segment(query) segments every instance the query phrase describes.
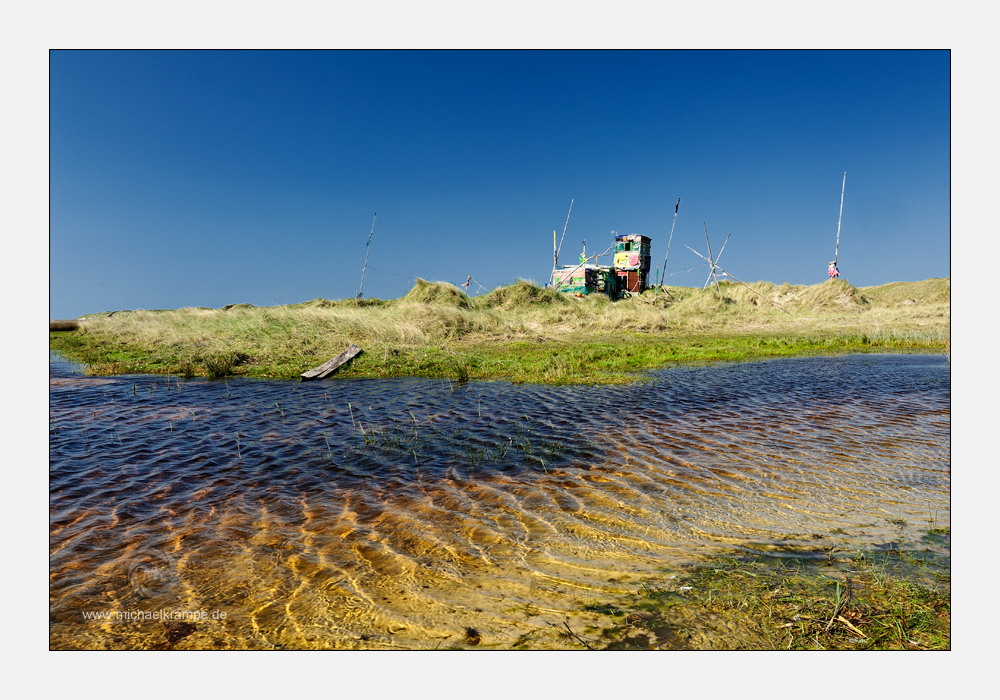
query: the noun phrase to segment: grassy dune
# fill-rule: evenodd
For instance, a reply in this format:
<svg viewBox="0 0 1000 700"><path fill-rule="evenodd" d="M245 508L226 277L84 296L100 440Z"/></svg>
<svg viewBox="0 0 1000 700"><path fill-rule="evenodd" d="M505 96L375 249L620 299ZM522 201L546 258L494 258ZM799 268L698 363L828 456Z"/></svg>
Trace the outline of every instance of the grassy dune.
<svg viewBox="0 0 1000 700"><path fill-rule="evenodd" d="M654 304L652 290L637 298L612 302L599 294L577 299L523 281L471 298L450 284L419 280L406 296L393 300L316 300L294 305L260 308L245 304L160 311L133 310L81 316L79 330L50 332L50 347L86 364L91 374L164 373L218 378L232 375L291 378L335 356L353 341L366 351L336 377L418 376L561 383L628 382L639 372L673 362L744 359L834 352L897 351L947 352L950 347L950 278L858 288L839 280L812 286L752 284L753 292L737 284L722 283L722 299L716 291L671 286Z"/></svg>

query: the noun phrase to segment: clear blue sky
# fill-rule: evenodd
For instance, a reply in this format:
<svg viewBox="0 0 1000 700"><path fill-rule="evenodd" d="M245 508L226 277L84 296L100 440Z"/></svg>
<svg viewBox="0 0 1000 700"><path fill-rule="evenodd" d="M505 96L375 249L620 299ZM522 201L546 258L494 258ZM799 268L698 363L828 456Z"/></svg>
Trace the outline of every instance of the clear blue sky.
<svg viewBox="0 0 1000 700"><path fill-rule="evenodd" d="M364 294L389 299L406 293L414 277L462 283L469 274L487 288L525 278L544 283L552 267L552 230L562 231L571 198L575 201L560 261L573 262L585 238L590 254L609 247L612 230L651 236L654 268L662 263L676 198L682 199L670 255L667 284L701 286L707 272L684 246L705 252L704 217L716 252L728 233L733 233L720 265L743 280L814 284L826 279L826 263L833 259L843 172L847 177L839 260L843 277L858 286L950 276L950 54L946 52L657 51L653 52L87 52L57 51L50 53L50 318L60 318L107 310L221 305L244 302L263 306L356 295L373 213L378 211Z"/></svg>

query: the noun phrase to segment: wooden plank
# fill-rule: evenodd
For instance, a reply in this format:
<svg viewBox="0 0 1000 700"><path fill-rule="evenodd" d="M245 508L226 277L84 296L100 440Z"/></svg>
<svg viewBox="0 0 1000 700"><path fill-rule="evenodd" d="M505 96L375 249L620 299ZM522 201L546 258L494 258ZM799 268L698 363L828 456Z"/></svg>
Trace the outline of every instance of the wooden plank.
<svg viewBox="0 0 1000 700"><path fill-rule="evenodd" d="M331 374L341 366L363 352L361 348L352 343L347 349L334 358L323 364L313 369L301 374L301 380L306 381L316 379L323 379Z"/></svg>

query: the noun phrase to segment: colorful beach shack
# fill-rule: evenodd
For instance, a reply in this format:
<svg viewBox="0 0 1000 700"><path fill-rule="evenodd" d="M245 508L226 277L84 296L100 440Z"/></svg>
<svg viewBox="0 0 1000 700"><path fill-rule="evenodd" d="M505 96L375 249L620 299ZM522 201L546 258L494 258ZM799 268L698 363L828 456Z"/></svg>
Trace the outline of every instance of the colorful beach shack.
<svg viewBox="0 0 1000 700"><path fill-rule="evenodd" d="M606 294L612 299L617 299L626 293L640 293L649 287L648 280L651 258L649 237L634 233L615 236L613 264L609 266L587 263L572 265L566 265L553 273L553 286L558 291L578 296L596 293Z"/></svg>

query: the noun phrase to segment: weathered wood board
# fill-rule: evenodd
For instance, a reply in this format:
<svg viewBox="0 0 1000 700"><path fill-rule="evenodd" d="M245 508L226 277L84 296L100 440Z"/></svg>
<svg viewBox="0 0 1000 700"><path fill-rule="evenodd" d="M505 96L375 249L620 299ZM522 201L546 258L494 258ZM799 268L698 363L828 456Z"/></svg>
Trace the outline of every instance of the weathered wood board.
<svg viewBox="0 0 1000 700"><path fill-rule="evenodd" d="M361 348L352 343L346 350L327 362L313 369L307 371L301 374L302 381L307 381L317 379L324 379L335 371L341 366L363 352Z"/></svg>

